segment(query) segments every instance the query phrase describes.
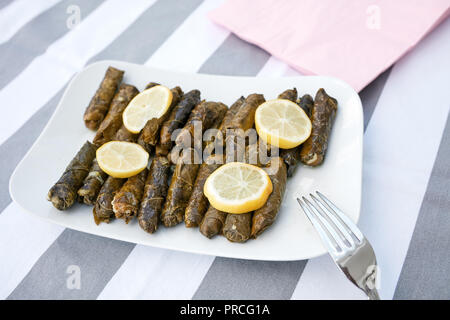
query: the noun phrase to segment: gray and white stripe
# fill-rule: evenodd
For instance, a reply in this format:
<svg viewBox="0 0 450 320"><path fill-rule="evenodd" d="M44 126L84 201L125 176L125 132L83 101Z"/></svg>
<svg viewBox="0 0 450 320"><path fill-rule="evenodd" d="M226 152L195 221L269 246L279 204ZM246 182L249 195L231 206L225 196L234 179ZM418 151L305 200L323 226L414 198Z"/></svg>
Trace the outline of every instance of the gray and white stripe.
<svg viewBox="0 0 450 320"><path fill-rule="evenodd" d="M12 0L0 0L0 10L9 5L14 1Z"/></svg>
<svg viewBox="0 0 450 320"><path fill-rule="evenodd" d="M94 58L90 61L95 61L98 56L102 59L101 56L120 48L124 54L129 51L133 52L135 56L128 56L129 61L140 63L144 62L159 46L163 40L171 34L176 27L201 1L191 1L189 6L179 7L175 0L171 1L159 1L142 13L138 19L129 25L127 29L114 41ZM86 249L82 240L85 236L85 234L72 230L66 229L56 241L58 245L50 247L39 259L28 276L23 279L21 283L12 294L10 298L20 297L22 292L28 292L28 284L33 287L38 286L33 281L32 271L38 274L44 270L58 270L62 265L64 269L68 265L65 260L61 261L55 258L80 250L80 252L86 251L86 254L80 255L76 263L72 263L80 266L80 268L88 270L95 270L94 274L101 272L109 272L113 275L131 251L135 245L130 243L125 243L115 251L106 252L106 257L102 260L91 259L87 251L92 252L93 255L107 243L112 245L118 241L97 237L93 237L99 241L91 241L91 245ZM131 38L127 31L134 30L141 35L143 43L146 38L152 38L147 31L155 28L155 17L165 12L170 12L173 19L167 19L165 24L159 21L157 37L153 42L154 46L148 46L139 50L128 50L133 44L117 46L117 43L126 38ZM66 287L54 282L40 281L41 289L35 290L41 292L43 298L52 298L60 292L62 295L68 291ZM79 298L95 298L98 294L91 296L92 292L89 287L85 286L77 292ZM110 278L97 277L97 282L90 280L90 286L104 287ZM53 295L48 297L44 295L44 291ZM69 242L64 240L66 239L73 239ZM107 265L104 261L108 261Z"/></svg>
<svg viewBox="0 0 450 320"><path fill-rule="evenodd" d="M0 13L0 29L3 31L0 35L0 43L3 43L7 41L20 29L36 16L56 4L60 0L36 0L32 2L25 0L17 0L9 4L6 0L0 6L1 7L5 7Z"/></svg>
<svg viewBox="0 0 450 320"><path fill-rule="evenodd" d="M449 189L450 173L448 162L450 158L450 119L448 116L445 129L433 169L421 207L418 218L395 292L394 299L450 299L450 272L450 259L448 255L450 244L448 233L450 229L450 217L447 213L450 207L450 193Z"/></svg>
<svg viewBox="0 0 450 320"><path fill-rule="evenodd" d="M66 14L56 17L69 2L63 1L37 11L0 46L8 49L7 56L17 58L10 71L0 75L0 101L18 101L12 124L6 116L0 125L0 164L3 168L0 177L0 278L0 298L73 299L131 299L221 299L355 298L361 298L356 289L341 279L339 273L331 269L328 256L306 261L283 262L249 261L190 254L136 245L86 234L52 225L24 214L10 199L6 191L10 173L41 131L56 106L66 82L87 63L102 59L116 59L191 72L254 76L276 76L291 75L297 73L262 50L241 40L208 20L205 14L223 0L184 0L182 7L176 0L142 1L126 5L120 1L90 3L78 1L82 15L82 23L72 30L64 30ZM449 46L440 37L449 37L450 25L447 21L427 38L420 46L389 71L383 74L361 93L365 114L366 135L363 209L360 225L374 243L382 266L382 293L384 298L449 298L448 287L439 284L449 266L445 253L450 247L445 227L448 220L441 216L449 207L447 190L449 179L442 179L442 172L447 174L445 140L437 153L448 112L448 93L444 90L431 91L436 82L449 83L450 65L435 51L437 45L449 55ZM405 199L415 203L401 218L406 219L402 237L395 238L397 246L385 249L395 230L389 217L376 217L381 209L378 198L383 197L390 183L400 187L409 179L416 187L411 194L401 193L399 199L389 199L395 209ZM48 26L54 29L49 36L25 54L15 54L15 43L26 44L26 38L35 35L32 30L47 30ZM81 268L82 280L81 290L69 290L66 285L67 269L72 264ZM409 120L409 113L416 109L415 100L426 101L425 95L433 94L424 124L417 114ZM431 71L425 61L424 55L430 60L440 62L441 68L425 81L417 72ZM380 139L397 127L401 132L391 144ZM16 97L29 82L36 86L29 97ZM394 175L382 179L385 169L405 167ZM398 156L399 144L409 157L407 167ZM394 157L391 161L373 153L379 150ZM104 25L112 15L117 25ZM430 262L428 269L423 270L423 258ZM0 18L3 11L14 3L0 6ZM100 37L104 37L97 44L89 41ZM439 222L427 216L428 209ZM421 149L417 144L426 142L427 146ZM422 68L413 72L411 65ZM427 141L419 135L424 130ZM425 277L431 269L433 277ZM42 70L49 72L42 79ZM434 199L440 190L439 202ZM397 121L402 121L402 126L396 127ZM408 86L403 86L407 75ZM444 139L450 134L446 129Z"/></svg>
<svg viewBox="0 0 450 320"><path fill-rule="evenodd" d="M44 53L51 44L70 31L66 24L67 15L66 11L68 7L74 4L74 0L64 0L38 15L31 20L13 35L9 41L0 44L0 68L2 72L0 76L0 88L2 88L23 71L25 67L29 65L34 58ZM103 2L102 1L82 0L75 1L80 8L82 18L86 17Z"/></svg>

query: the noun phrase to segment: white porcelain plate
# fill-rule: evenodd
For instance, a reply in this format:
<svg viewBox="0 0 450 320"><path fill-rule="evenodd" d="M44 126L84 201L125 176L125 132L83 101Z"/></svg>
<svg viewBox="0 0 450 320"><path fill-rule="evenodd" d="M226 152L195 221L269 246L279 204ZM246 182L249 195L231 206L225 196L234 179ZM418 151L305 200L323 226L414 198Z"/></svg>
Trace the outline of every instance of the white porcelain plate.
<svg viewBox="0 0 450 320"><path fill-rule="evenodd" d="M297 260L309 258L326 253L319 238L296 201L296 197L318 190L328 196L355 221L359 218L361 195L363 120L361 102L357 93L347 84L340 80L328 77L318 76L275 78L233 77L173 72L120 61L102 61L88 66L71 81L52 117L40 136L16 169L10 180L10 191L12 199L27 212L65 227L110 238L157 247L196 253L245 259L268 260ZM230 105L238 98L253 93L263 93L266 99L273 99L285 89L296 87L300 95L308 93L314 96L317 90L322 87L332 96L338 100L338 110L325 161L320 167L314 168L299 165L293 177L288 180L286 195L276 222L257 239L243 244L232 243L220 236L210 240L201 235L197 228L188 229L182 224L172 228L160 227L153 236L141 230L135 220L127 225L121 219L107 224L95 225L92 214L92 207L76 204L64 213L57 210L46 200L47 192L85 141L93 139L94 133L86 128L82 119L85 109L103 77L106 69L110 65L125 70L124 82L135 85L141 91L149 81L155 81L170 87L180 85L185 92L196 88L200 90L202 99L217 101Z"/></svg>

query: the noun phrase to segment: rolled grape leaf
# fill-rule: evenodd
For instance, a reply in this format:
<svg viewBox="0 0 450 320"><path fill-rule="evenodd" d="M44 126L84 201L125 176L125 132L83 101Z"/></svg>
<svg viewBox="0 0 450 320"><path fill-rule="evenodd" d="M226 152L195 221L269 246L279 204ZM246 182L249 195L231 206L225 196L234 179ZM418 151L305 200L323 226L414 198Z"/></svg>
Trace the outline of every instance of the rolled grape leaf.
<svg viewBox="0 0 450 320"><path fill-rule="evenodd" d="M162 223L167 227L171 227L182 222L184 218L185 211L192 193L195 181L198 171L200 165L193 162L195 150L190 149L179 159L178 159L168 192L166 200L161 216ZM185 157L192 157L189 159L185 159Z"/></svg>
<svg viewBox="0 0 450 320"><path fill-rule="evenodd" d="M208 102L199 103L192 111L182 131L178 135L176 139L177 146L187 147L185 148L193 147L198 149L202 147L201 142L199 148L194 144L194 134L195 126L199 126L199 133L203 134L206 130L210 128L216 123L218 119L222 120L228 108L225 104L218 102Z"/></svg>
<svg viewBox="0 0 450 320"><path fill-rule="evenodd" d="M284 161L279 157L271 159L271 166L267 168L264 168L268 173L272 183L273 190L263 207L254 211L252 219L251 237L255 238L261 234L265 230L272 225L276 218L282 202L286 186L287 178L287 170Z"/></svg>
<svg viewBox="0 0 450 320"><path fill-rule="evenodd" d="M111 141L114 137L116 133L122 125L122 114L125 109L129 103L139 92L137 88L133 86L125 84L121 84L118 91L115 95L111 103L110 108L105 118L101 123L94 138L93 142L98 146L100 146L105 143Z"/></svg>
<svg viewBox="0 0 450 320"><path fill-rule="evenodd" d="M314 104L314 100L313 99L309 94L304 94L297 102L297 103L310 118L311 116L311 112Z"/></svg>
<svg viewBox="0 0 450 320"><path fill-rule="evenodd" d="M92 130L96 130L99 126L105 117L108 111L111 102L119 85L121 82L123 77L124 71L119 70L109 66L102 81L94 96L92 98L89 105L86 110L84 114L84 120L86 127Z"/></svg>
<svg viewBox="0 0 450 320"><path fill-rule="evenodd" d="M135 134L131 132L122 124L121 128L117 131L115 136L114 140L120 141L131 142L136 142L137 138L138 138L139 134Z"/></svg>
<svg viewBox="0 0 450 320"><path fill-rule="evenodd" d="M120 189L126 180L127 179L114 178L109 176L101 188L94 207L93 211L94 219L97 225L101 222L109 223L110 219L114 217L114 214L112 205L112 201L115 195Z"/></svg>
<svg viewBox="0 0 450 320"><path fill-rule="evenodd" d="M247 213L239 214L228 214L225 221L223 229L223 234L229 241L234 242L240 242L238 243L246 242L250 237L251 233L251 229L252 211Z"/></svg>
<svg viewBox="0 0 450 320"><path fill-rule="evenodd" d="M176 129L182 128L186 122L192 110L200 101L200 90L192 90L187 93L183 95L178 105L174 107L167 120L163 124L161 128L160 135L160 142L157 147L156 150L157 155L167 155L171 148L173 143L172 139L172 135Z"/></svg>
<svg viewBox="0 0 450 320"><path fill-rule="evenodd" d="M323 163L328 146L329 136L333 125L337 110L337 101L328 95L322 87L316 94L313 107L312 106L311 117L312 129L310 137L303 143L301 150L301 162L310 166L317 166Z"/></svg>
<svg viewBox="0 0 450 320"><path fill-rule="evenodd" d="M69 164L62 175L49 191L47 197L49 201L51 201L55 208L59 210L65 210L72 206L77 198L77 191L82 185L85 178L88 174L93 160L95 157L96 147L87 140Z"/></svg>
<svg viewBox="0 0 450 320"><path fill-rule="evenodd" d="M184 218L186 227L197 227L202 220L208 208L209 204L208 200L203 192L204 185L208 177L218 168L223 164L223 156L218 155L209 157L208 160L202 163L198 172L193 189L192 193L185 211L185 218Z"/></svg>
<svg viewBox="0 0 450 320"><path fill-rule="evenodd" d="M158 143L160 135L160 130L163 123L167 120L171 113L174 107L178 105L183 94L183 92L180 87L176 87L171 89L172 95L172 100L171 104L166 112L159 118L153 118L147 121L147 122L140 134L137 142L142 146L150 153Z"/></svg>
<svg viewBox="0 0 450 320"><path fill-rule="evenodd" d="M157 230L160 217L167 194L168 190L168 185L170 174L170 164L167 158L163 156L160 157L156 156L151 163L150 170L145 184L143 197L142 197L140 209L138 215L138 221L141 228L149 233L153 233Z"/></svg>
<svg viewBox="0 0 450 320"><path fill-rule="evenodd" d="M127 180L123 185L120 190L116 193L112 202L113 210L116 218L124 219L127 224L133 217L137 215L139 208L141 199L144 191L144 187L148 171L149 170L145 169L136 175L129 178Z"/></svg>
<svg viewBox="0 0 450 320"><path fill-rule="evenodd" d="M227 217L228 213L216 209L212 206L209 207L202 220L199 229L202 234L208 238L211 238L216 235L222 233L223 226Z"/></svg>
<svg viewBox="0 0 450 320"><path fill-rule="evenodd" d="M83 185L78 191L79 196L81 201L89 205L94 205L96 201L99 192L108 175L104 172L100 168L96 159L94 159L93 163L88 175L84 180Z"/></svg>

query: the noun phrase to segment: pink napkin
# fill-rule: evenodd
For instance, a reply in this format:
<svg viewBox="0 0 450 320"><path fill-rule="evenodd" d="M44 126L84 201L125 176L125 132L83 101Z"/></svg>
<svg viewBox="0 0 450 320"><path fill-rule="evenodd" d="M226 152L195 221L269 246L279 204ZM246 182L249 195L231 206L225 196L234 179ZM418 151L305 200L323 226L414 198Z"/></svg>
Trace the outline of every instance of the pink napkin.
<svg viewBox="0 0 450 320"><path fill-rule="evenodd" d="M450 14L450 0L286 0L227 0L225 3L210 13L210 18L215 22L227 28L241 38L259 46L303 73L334 76L342 79L351 84L355 90L359 91L413 47L429 32Z"/></svg>

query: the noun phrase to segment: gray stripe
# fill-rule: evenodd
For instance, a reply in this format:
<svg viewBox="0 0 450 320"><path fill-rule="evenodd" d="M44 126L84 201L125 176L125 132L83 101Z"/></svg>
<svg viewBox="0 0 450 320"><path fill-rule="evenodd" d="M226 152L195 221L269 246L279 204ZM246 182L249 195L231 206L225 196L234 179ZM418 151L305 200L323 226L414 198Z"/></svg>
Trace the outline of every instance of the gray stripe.
<svg viewBox="0 0 450 320"><path fill-rule="evenodd" d="M11 295L10 298L43 298L47 299L54 298L64 299L77 298L96 298L101 291L125 260L136 244L127 243L86 234L72 230L66 229L55 242L40 258ZM184 1L182 8L176 0L160 0L145 12L120 36L108 47L91 61L108 57L112 57L108 54L115 54L115 58L139 63L145 61L170 35L201 2L201 0L194 0ZM68 275L64 273L69 265L76 265L80 267L82 278L82 285L80 290L68 290L65 284ZM147 41L152 44L141 47L130 50L131 38ZM29 137L23 135L22 129L27 126L28 122L9 140L15 139L20 140L24 139L34 140L37 136ZM52 111L59 98L57 94L44 108ZM48 119L50 112L39 116L39 125L43 125ZM10 144L10 152L15 153L14 145ZM132 35L127 31L134 30ZM57 278L60 273L62 278ZM121 55L118 50L122 50Z"/></svg>
<svg viewBox="0 0 450 320"><path fill-rule="evenodd" d="M233 34L230 34L224 42L211 56L202 66L199 71L200 73L215 74L241 76L255 76L265 64L270 57L270 55L265 51L254 45L248 43L242 40Z"/></svg>
<svg viewBox="0 0 450 320"><path fill-rule="evenodd" d="M66 25L66 21L70 15L66 13L68 6L73 5L79 5L82 19L86 17L104 1L94 0L66 0L57 4L39 15L33 19L23 27L8 41L0 45L0 68L2 71L0 74L0 89L7 85L13 79L25 69L33 59L45 52L49 45L70 31Z"/></svg>
<svg viewBox="0 0 450 320"><path fill-rule="evenodd" d="M193 299L290 299L297 285L306 264L307 260L287 262L250 261L222 258L218 257L214 261L194 296ZM235 36L230 36L219 50L202 66L201 71L205 73L214 73L248 75L256 75L267 60L268 56L266 52L241 40ZM369 121L388 76L389 71L382 74L360 93L364 108L365 120ZM244 47L243 55L239 47ZM230 59L239 60L229 63ZM230 46L223 51L224 46ZM226 70L228 66L232 71ZM254 60L257 64L253 65Z"/></svg>
<svg viewBox="0 0 450 320"><path fill-rule="evenodd" d="M234 299L289 299L292 295L294 289L306 264L307 260L283 262L263 261L256 261L235 259L221 258L217 257L213 263L203 281L192 299L221 299L225 300Z"/></svg>
<svg viewBox="0 0 450 320"><path fill-rule="evenodd" d="M0 0L0 10L7 6L14 1L12 0Z"/></svg>
<svg viewBox="0 0 450 320"><path fill-rule="evenodd" d="M377 104L379 98L389 75L393 67L391 67L385 71L381 74L367 86L359 93L361 100L363 104L364 118L364 128L365 130L371 118Z"/></svg>
<svg viewBox="0 0 450 320"><path fill-rule="evenodd" d="M161 0L157 2L123 33L109 46L95 57L91 59L89 63L94 61L106 59L116 59L128 61L136 63L144 63L164 42L180 25L203 1L201 0L192 0L184 1L182 6L178 0Z"/></svg>
<svg viewBox="0 0 450 320"><path fill-rule="evenodd" d="M92 235L80 232L76 232L66 229L41 257L24 279L11 294L7 299L95 299L123 262L128 256L134 246L133 244ZM73 285L77 275L81 277L79 290ZM71 266L79 267L79 273L73 273Z"/></svg>
<svg viewBox="0 0 450 320"><path fill-rule="evenodd" d="M446 125L434 165L412 237L404 264L402 269L393 299L450 299L450 259L449 255L450 249L450 239L449 235L450 225L450 169L449 165L450 153L450 116L448 116Z"/></svg>
<svg viewBox="0 0 450 320"><path fill-rule="evenodd" d="M86 252L86 246L82 240L77 239L84 234L70 230L64 230L64 237L70 240L70 245L64 240L57 246L52 245L36 264L12 294L10 298L25 298L38 292L48 292L46 296L38 294L38 297L48 297L69 298L75 295L68 293L66 287L61 287L61 280L56 284L56 280L40 281L38 275L46 273L55 273L54 270L66 270L68 261L58 261L57 257L65 252ZM115 262L104 264L109 259L115 259L108 256L101 259L91 257L84 259L83 254L76 258L80 260L70 263L81 267L82 279L82 286L77 298L86 298L98 295L96 288L103 288L126 258L134 246L128 243L129 247L124 244L123 249ZM202 68L200 72L245 75L257 74L269 57L267 53L252 46L243 44L241 49L230 48L231 44L239 42L230 37L224 43L220 49L215 52L213 56L221 57L228 62L233 61L238 64L240 68L234 68L234 73L218 70L224 65L219 63L218 69L214 69L214 59L209 59ZM236 263L242 262L241 266L256 263L256 268L261 268L264 264L264 270L275 273L280 264L286 264L285 272L273 278L280 278L282 283L294 283L277 290L265 293L267 297L279 297L281 292L281 297L290 297L306 261L288 262L261 262L236 260ZM97 248L102 248L107 243L124 243L112 240L92 236L88 245ZM221 258L217 258L207 275L205 279L214 277L217 269L216 263L220 266ZM254 281L245 280L250 288L255 287L255 283L260 283L255 276ZM251 279L252 267L247 266L248 274L247 279ZM91 283L87 286L83 286L86 275ZM97 241L105 241L99 246L93 244L97 239L103 239ZM112 275L105 278L98 277L99 273ZM201 287L208 287L209 281L204 281ZM164 26L158 25L158 33ZM53 104L60 99L55 97ZM254 61L255 65L246 67ZM54 108L47 105L50 111ZM234 283L239 286L239 280ZM221 276L222 281L227 278ZM201 295L200 288L197 295ZM147 33L149 29L143 28ZM140 57L135 57L136 61ZM19 130L18 135L23 130ZM113 44L107 50L112 48Z"/></svg>

